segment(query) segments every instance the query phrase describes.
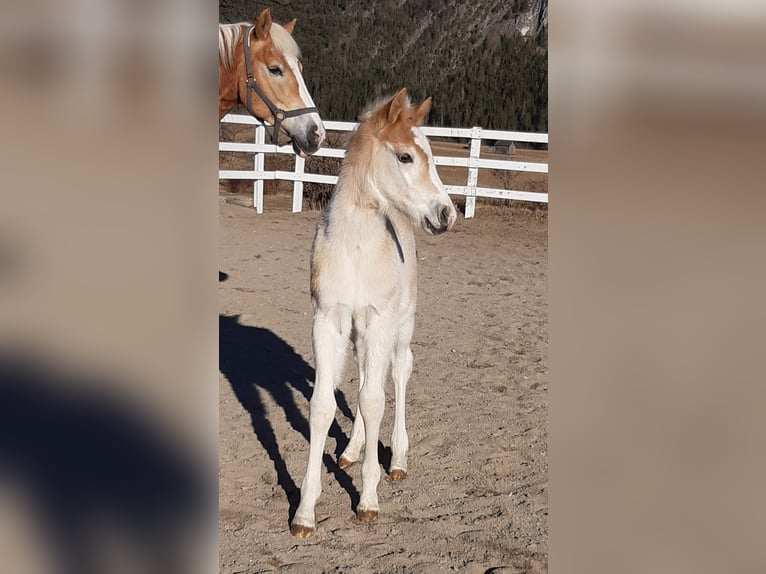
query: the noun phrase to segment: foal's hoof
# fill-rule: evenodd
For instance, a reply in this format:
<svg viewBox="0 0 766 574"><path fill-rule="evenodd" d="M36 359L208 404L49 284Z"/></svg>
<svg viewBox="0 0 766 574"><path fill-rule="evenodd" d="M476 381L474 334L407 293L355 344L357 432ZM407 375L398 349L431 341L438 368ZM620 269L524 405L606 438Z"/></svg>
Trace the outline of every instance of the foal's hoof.
<svg viewBox="0 0 766 574"><path fill-rule="evenodd" d="M340 456L338 460L338 467L341 469L345 469L353 465L357 461L351 461L350 459L343 457L345 456Z"/></svg>
<svg viewBox="0 0 766 574"><path fill-rule="evenodd" d="M378 518L378 511L374 510L361 510L357 512L357 518L359 522L364 523L369 523L376 522Z"/></svg>
<svg viewBox="0 0 766 574"><path fill-rule="evenodd" d="M396 469L391 469L390 473L390 477L392 481L397 481L405 479L407 475L406 471L401 469L398 469L394 468Z"/></svg>
<svg viewBox="0 0 766 574"><path fill-rule="evenodd" d="M307 538L312 536L315 529L310 527L298 524L291 524L290 531L293 536L297 538Z"/></svg>

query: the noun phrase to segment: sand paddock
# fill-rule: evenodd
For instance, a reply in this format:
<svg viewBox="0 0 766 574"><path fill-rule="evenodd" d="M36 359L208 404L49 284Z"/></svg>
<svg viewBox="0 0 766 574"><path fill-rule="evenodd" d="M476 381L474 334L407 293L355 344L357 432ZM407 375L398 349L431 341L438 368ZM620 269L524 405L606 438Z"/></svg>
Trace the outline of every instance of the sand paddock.
<svg viewBox="0 0 766 574"><path fill-rule="evenodd" d="M379 487L380 521L373 525L357 524L353 512L360 490L360 464L342 471L334 463L347 442L356 405L357 373L350 361L337 395L339 409L327 442L323 473L323 493L317 508L318 531L311 539L297 540L289 535L288 520L297 505L308 447L308 406L314 375L310 336L311 306L308 290L309 258L317 212L293 213L271 207L267 196L265 214L222 200L220 207L219 274L220 352L220 569L222 573L287 572L547 572L548 493L547 484L547 219L496 207L479 208L473 220L459 219L453 232L434 238L418 232L419 294L417 321L413 343L414 369L408 390L409 474L403 482L391 482L384 473ZM393 417L393 388L389 381L379 452L385 469Z"/></svg>

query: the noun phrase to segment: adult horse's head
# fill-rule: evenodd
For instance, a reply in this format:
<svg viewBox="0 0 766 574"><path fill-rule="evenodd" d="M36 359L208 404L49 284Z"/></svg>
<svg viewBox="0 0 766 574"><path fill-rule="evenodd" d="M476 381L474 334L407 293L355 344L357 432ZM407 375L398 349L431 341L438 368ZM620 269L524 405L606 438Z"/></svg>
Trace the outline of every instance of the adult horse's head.
<svg viewBox="0 0 766 574"><path fill-rule="evenodd" d="M291 139L295 152L304 157L317 151L325 139L325 129L301 74L300 51L292 36L295 20L283 26L272 22L269 9L264 9L254 25L244 23L219 26L219 118L223 116L238 103L244 104L250 113L260 120L270 122L274 127L273 139L275 143L280 129L284 130Z"/></svg>

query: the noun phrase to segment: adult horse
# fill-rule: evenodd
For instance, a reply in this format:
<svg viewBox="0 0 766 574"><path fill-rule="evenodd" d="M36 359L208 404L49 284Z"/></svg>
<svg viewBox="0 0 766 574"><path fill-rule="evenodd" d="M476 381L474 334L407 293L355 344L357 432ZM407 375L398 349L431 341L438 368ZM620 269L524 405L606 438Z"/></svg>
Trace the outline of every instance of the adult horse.
<svg viewBox="0 0 766 574"><path fill-rule="evenodd" d="M430 98L416 106L411 106L404 88L396 96L368 111L351 139L333 196L319 219L311 257L311 294L314 305L313 346L316 365L316 381L310 404L310 443L307 468L301 487L301 501L291 525L291 533L297 537L311 536L316 528L315 505L321 492L321 462L328 430L334 418L336 406L334 391L341 377L349 338L354 342L360 375L359 405L348 445L338 461L342 469L358 461L363 447L365 451L362 469L362 491L356 514L360 522L376 521L379 511L377 488L380 478L377 445L384 404L384 386L390 368L395 388L395 409L390 476L393 481L406 477L408 441L405 425L405 390L414 363L410 345L413 333L417 290L414 228L418 225L431 235L448 231L456 220L456 210L437 173L429 144L420 128L430 108Z"/></svg>
<svg viewBox="0 0 766 574"><path fill-rule="evenodd" d="M270 10L266 8L254 23L219 24L219 119L241 102L254 117L273 126L272 141L276 145L281 128L291 138L294 152L302 157L316 152L325 139L325 128L301 75L300 49L292 37L296 19L282 26L272 21Z"/></svg>

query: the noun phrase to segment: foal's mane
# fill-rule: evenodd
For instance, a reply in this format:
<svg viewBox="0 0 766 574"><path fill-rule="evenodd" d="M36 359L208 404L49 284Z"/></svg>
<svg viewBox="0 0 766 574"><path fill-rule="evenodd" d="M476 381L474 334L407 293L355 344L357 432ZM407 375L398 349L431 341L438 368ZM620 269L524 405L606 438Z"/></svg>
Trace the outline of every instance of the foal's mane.
<svg viewBox="0 0 766 574"><path fill-rule="evenodd" d="M388 95L379 97L370 104L364 108L359 117L361 123L369 119L392 99L393 95ZM409 94L405 97L405 109L409 109L411 105Z"/></svg>
<svg viewBox="0 0 766 574"><path fill-rule="evenodd" d="M233 24L219 24L219 36L218 40L219 54L219 60L223 65L225 70L232 71L235 58L235 52L240 46L246 31L252 24L247 22L240 22ZM296 59L300 59L300 50L297 44L290 34L280 25L276 23L272 23L270 31L271 40L275 49L286 57L291 57Z"/></svg>

